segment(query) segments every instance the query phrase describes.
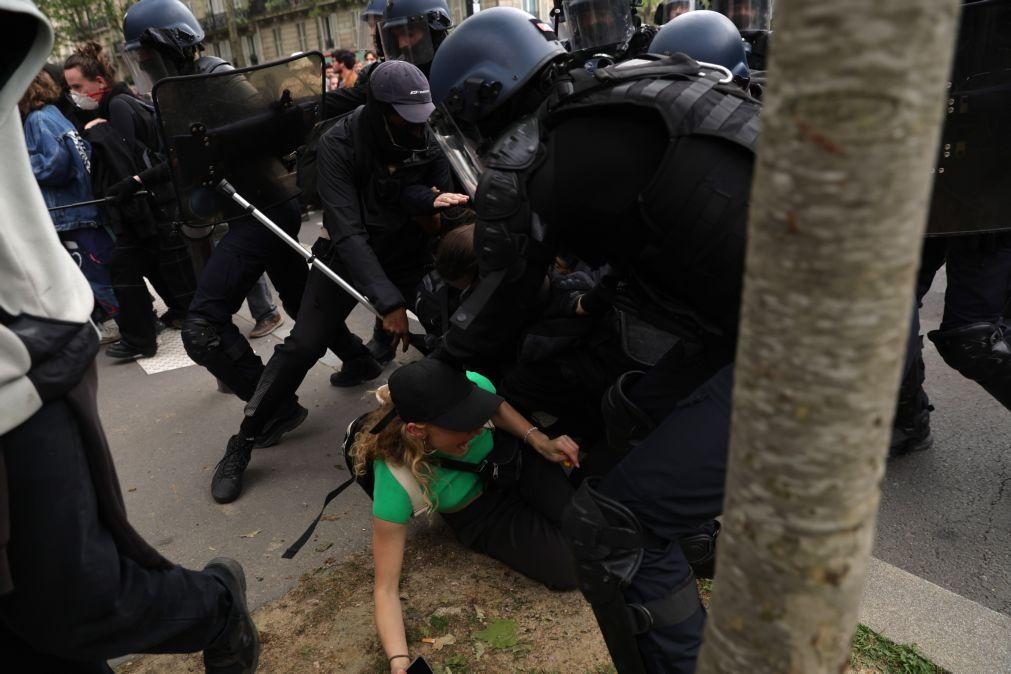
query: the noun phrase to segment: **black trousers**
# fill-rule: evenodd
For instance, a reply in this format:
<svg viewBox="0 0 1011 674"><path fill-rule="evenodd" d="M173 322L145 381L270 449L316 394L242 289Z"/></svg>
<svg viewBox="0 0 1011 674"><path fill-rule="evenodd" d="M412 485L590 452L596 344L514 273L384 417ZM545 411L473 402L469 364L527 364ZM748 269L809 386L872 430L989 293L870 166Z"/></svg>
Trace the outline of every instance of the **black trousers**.
<svg viewBox="0 0 1011 674"><path fill-rule="evenodd" d="M646 527L662 538L673 542L696 532L722 512L729 434L733 365L726 365L695 391L678 402L659 426L604 477L599 486L601 492L628 507ZM706 611L700 608L695 614L677 625L655 628L638 637L639 650L648 671L680 674L693 672L701 641ZM646 549L642 565L624 594L628 602L646 602L660 598L689 580L691 569L679 545L673 543L664 549ZM667 390L678 388L678 382L671 380ZM660 370L653 381L659 381Z"/></svg>
<svg viewBox="0 0 1011 674"><path fill-rule="evenodd" d="M296 322L283 343L277 345L247 405L241 431L247 438L261 433L267 423L295 394L309 370L325 352L328 346L345 363L370 354L359 337L350 332L344 322L358 303L334 282L317 270L313 269L309 273ZM416 256L413 264L383 269L408 302L412 300L424 271L422 258ZM323 260L327 260L330 243L328 239L318 239L313 246L313 253ZM387 258L380 249L377 253L381 265Z"/></svg>
<svg viewBox="0 0 1011 674"><path fill-rule="evenodd" d="M217 347L202 363L212 374L230 387L239 398L249 401L263 370L263 362L252 350L247 341L232 322L232 317L260 277L266 272L277 290L285 311L292 317L297 317L306 281L307 267L302 258L262 224L249 217L230 222L229 230L216 247L204 267L187 318L205 320L215 328ZM300 208L297 200L289 201L264 212L290 236L297 237L301 224Z"/></svg>
<svg viewBox="0 0 1011 674"><path fill-rule="evenodd" d="M77 418L64 399L46 403L33 417L0 438L0 446L8 475L11 538L7 552L15 590L0 599L0 645L5 671L18 672L104 672L104 660L132 653L167 653L200 651L213 642L225 627L232 602L226 586L209 573L178 568L150 569L123 555L101 515Z"/></svg>
<svg viewBox="0 0 1011 674"><path fill-rule="evenodd" d="M153 349L156 345L156 319L150 294L144 282L145 276L165 302L171 317L181 319L185 314L196 290L196 281L186 245L177 234L169 231L167 224L165 231L156 236L140 238L127 231L117 237L109 267L114 291L120 306L117 322L123 340L141 350Z"/></svg>
<svg viewBox="0 0 1011 674"><path fill-rule="evenodd" d="M918 309L942 265L946 265L947 282L942 319L939 329L943 331L983 322L997 324L1002 323L1011 291L1011 237L1007 234L938 237L925 239L916 286L916 300L912 316L900 394L900 398L918 395L924 409L930 403L922 389L924 368Z"/></svg>
<svg viewBox="0 0 1011 674"><path fill-rule="evenodd" d="M516 485L506 488L491 483L482 495L460 512L441 514L461 543L470 549L487 555L553 590L563 591L576 589L575 566L570 548L560 529L561 517L572 496L573 489L561 467L549 462L530 448L524 446L521 476Z"/></svg>

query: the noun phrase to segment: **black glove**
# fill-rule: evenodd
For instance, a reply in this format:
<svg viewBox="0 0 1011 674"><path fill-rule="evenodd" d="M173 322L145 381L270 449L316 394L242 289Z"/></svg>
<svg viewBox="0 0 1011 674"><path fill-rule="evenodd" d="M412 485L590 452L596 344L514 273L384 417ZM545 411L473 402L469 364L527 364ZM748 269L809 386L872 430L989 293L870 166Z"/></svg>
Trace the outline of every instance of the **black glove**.
<svg viewBox="0 0 1011 674"><path fill-rule="evenodd" d="M131 176L112 185L106 189L106 197L111 199L115 203L119 204L132 198L138 192L145 188L143 184L136 180Z"/></svg>

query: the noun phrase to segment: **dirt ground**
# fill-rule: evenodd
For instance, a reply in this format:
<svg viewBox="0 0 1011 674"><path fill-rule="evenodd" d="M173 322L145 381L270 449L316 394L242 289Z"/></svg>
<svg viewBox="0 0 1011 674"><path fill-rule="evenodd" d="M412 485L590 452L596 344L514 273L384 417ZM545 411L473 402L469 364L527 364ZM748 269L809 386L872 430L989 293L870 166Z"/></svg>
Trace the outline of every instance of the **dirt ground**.
<svg viewBox="0 0 1011 674"><path fill-rule="evenodd" d="M609 674L614 672L591 611L578 592L553 593L495 561L462 548L440 524L420 526L408 542L401 591L411 656L423 655L437 674L517 673L522 674ZM290 593L254 613L263 644L259 671L268 674L336 673L343 674L387 674L389 670L374 628L372 595L373 563L369 549L338 562L330 558L323 567L305 575ZM175 674L204 672L200 654L177 656L146 656L127 662L116 669L121 674ZM858 655L854 660L853 674L927 671L878 664ZM703 587L703 601L708 604L708 594Z"/></svg>
<svg viewBox="0 0 1011 674"><path fill-rule="evenodd" d="M423 655L439 674L498 672L549 673L600 673L613 672L591 611L578 592L553 593L493 560L470 552L453 542L450 533L437 524L420 529L408 542L401 588L408 639L412 655ZM279 600L260 609L254 616L264 642L259 671L271 674L315 672L358 674L385 674L389 671L374 628L372 595L373 561L368 549L339 563L329 559L325 566L304 576L296 587ZM143 657L120 666L117 672L133 674L162 674L204 671L199 655Z"/></svg>

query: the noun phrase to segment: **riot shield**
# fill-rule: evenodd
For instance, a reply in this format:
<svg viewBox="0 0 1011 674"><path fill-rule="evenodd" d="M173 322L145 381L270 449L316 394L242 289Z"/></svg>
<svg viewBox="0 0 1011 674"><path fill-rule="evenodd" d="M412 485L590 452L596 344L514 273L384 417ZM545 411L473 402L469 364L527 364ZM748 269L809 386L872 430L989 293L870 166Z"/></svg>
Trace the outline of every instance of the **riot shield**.
<svg viewBox="0 0 1011 674"><path fill-rule="evenodd" d="M964 4L948 95L945 121L935 174L935 179L927 231L931 236L978 233L1011 229L1011 171L1008 167L1008 158L1011 154L1011 13L1011 3L1007 0L980 0Z"/></svg>
<svg viewBox="0 0 1011 674"><path fill-rule="evenodd" d="M247 214L231 199L215 188L223 178L253 204L262 210L296 196L294 154L318 119L323 95L323 56L316 51L263 65L209 74L167 78L158 82L152 92L160 128L168 153L183 223L193 226L207 226Z"/></svg>

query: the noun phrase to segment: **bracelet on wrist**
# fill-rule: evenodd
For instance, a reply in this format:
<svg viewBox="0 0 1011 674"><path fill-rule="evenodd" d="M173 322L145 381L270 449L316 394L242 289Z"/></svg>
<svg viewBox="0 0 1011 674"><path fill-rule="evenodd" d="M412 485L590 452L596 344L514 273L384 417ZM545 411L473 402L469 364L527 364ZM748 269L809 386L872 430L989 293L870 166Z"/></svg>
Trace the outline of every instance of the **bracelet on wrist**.
<svg viewBox="0 0 1011 674"><path fill-rule="evenodd" d="M392 665L393 660L400 658L405 658L409 660L411 659L409 655L405 654L398 654L400 655L395 655L390 657L388 662Z"/></svg>
<svg viewBox="0 0 1011 674"><path fill-rule="evenodd" d="M525 433L523 437L523 441L525 444L529 444L529 438L532 433L540 430L538 426L533 426L528 429Z"/></svg>

